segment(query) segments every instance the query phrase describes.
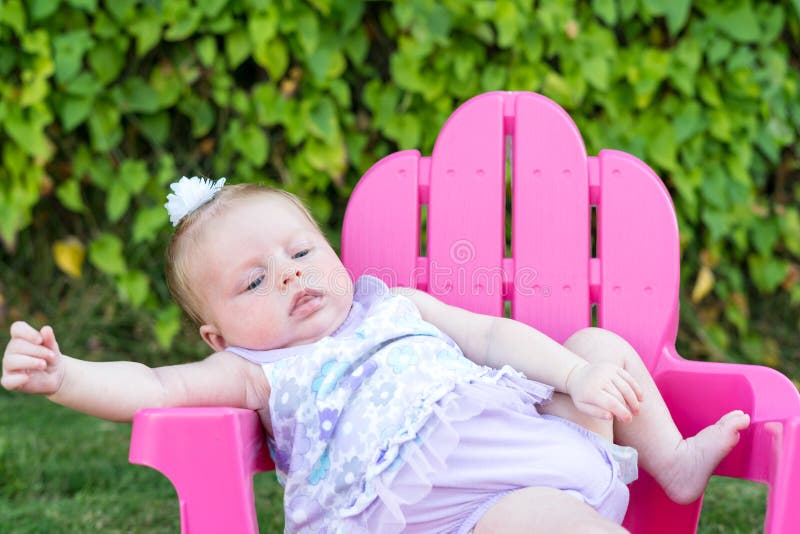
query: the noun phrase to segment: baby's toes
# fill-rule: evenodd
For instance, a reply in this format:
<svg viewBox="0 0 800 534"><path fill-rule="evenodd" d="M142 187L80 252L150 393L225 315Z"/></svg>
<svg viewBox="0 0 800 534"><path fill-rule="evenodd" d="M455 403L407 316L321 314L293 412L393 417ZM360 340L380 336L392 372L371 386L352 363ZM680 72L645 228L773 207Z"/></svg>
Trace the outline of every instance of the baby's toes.
<svg viewBox="0 0 800 534"><path fill-rule="evenodd" d="M750 416L740 410L734 410L721 417L717 423L724 433L736 438L738 442L738 432L745 429L749 426L750 420Z"/></svg>

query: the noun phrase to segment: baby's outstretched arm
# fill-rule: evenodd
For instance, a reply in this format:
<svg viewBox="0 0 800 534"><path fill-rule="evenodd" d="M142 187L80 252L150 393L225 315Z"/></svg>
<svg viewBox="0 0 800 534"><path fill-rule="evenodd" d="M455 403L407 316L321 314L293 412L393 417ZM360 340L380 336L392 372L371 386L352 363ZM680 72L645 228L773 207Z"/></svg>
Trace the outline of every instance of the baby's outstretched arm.
<svg viewBox="0 0 800 534"><path fill-rule="evenodd" d="M492 367L508 365L522 372L530 379L552 385L557 391L569 394L578 409L591 416L608 419L615 417L628 422L638 412L642 394L641 386L623 367L607 363L590 363L546 335L523 323L509 319L479 314L448 305L423 292L407 288L394 288L395 292L410 298L417 306L423 318L432 323L453 338L467 357L478 363Z"/></svg>
<svg viewBox="0 0 800 534"><path fill-rule="evenodd" d="M62 354L51 327L45 326L40 331L23 322L15 322L11 328L11 338L3 357L2 386L6 389L44 395L56 403L100 418L117 421L130 421L137 410L147 407L162 407L198 405L221 405L255 409L264 408L269 394L269 386L261 369L230 353L216 353L202 361L186 364L153 368L134 362L87 362Z"/></svg>

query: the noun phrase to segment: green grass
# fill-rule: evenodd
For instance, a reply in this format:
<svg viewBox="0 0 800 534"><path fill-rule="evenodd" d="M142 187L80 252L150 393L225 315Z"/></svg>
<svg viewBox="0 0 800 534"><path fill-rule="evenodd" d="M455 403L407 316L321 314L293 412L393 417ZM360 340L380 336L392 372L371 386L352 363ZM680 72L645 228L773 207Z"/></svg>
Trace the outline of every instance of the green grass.
<svg viewBox="0 0 800 534"><path fill-rule="evenodd" d="M766 505L767 488L763 484L721 477L712 477L704 498L704 504L698 528L698 533L707 534L745 534L762 532Z"/></svg>
<svg viewBox="0 0 800 534"><path fill-rule="evenodd" d="M130 426L98 420L57 406L40 397L0 393L0 530L23 534L100 532L107 533L179 533L178 505L175 492L168 480L154 470L127 463ZM699 533L760 533L764 515L766 490L758 484L714 477L707 493ZM256 476L255 487L258 517L262 533L277 533L283 530L281 490L271 473Z"/></svg>
<svg viewBox="0 0 800 534"><path fill-rule="evenodd" d="M0 531L23 534L104 532L109 533L176 533L180 531L177 498L171 483L155 470L127 463L131 425L102 421L59 407L40 397L0 393ZM283 532L281 490L272 473L256 476L255 489L259 523L263 533Z"/></svg>

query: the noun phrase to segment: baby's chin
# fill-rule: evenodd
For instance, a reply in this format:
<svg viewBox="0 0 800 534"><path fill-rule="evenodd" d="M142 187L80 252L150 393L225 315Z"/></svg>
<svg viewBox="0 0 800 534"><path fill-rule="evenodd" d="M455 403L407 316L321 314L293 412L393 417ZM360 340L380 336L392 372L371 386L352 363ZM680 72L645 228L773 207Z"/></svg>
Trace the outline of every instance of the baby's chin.
<svg viewBox="0 0 800 534"><path fill-rule="evenodd" d="M309 328L302 332L296 332L298 335L285 344L283 348L315 343L329 336L335 332L348 314L345 313L344 317L340 320L335 317L322 317L323 314L314 318L318 321L325 319L319 326L314 325L314 328Z"/></svg>

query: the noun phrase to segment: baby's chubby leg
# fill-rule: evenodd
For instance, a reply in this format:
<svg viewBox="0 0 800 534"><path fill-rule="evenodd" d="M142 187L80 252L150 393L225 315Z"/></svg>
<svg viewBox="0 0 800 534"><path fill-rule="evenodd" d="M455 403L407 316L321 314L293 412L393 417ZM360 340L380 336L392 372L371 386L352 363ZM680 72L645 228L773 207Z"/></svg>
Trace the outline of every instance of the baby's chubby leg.
<svg viewBox="0 0 800 534"><path fill-rule="evenodd" d="M611 362L623 366L640 385L643 395L639 413L628 423L617 420L613 423L614 442L636 448L639 453L640 464L654 477L673 501L683 504L692 502L702 495L714 469L739 441L739 432L749 426L749 416L738 410L725 414L714 424L707 427L694 436L684 439L675 425L660 393L640 357L629 343L619 336L609 331L597 328L588 328L576 332L564 343L565 347L591 362Z"/></svg>
<svg viewBox="0 0 800 534"><path fill-rule="evenodd" d="M605 518L592 508L574 497L554 488L530 487L515 491L499 499L482 517L474 529L474 534L506 533L511 534L526 534L532 532L552 533L557 532L573 532L585 534L617 534L627 532L624 528Z"/></svg>

